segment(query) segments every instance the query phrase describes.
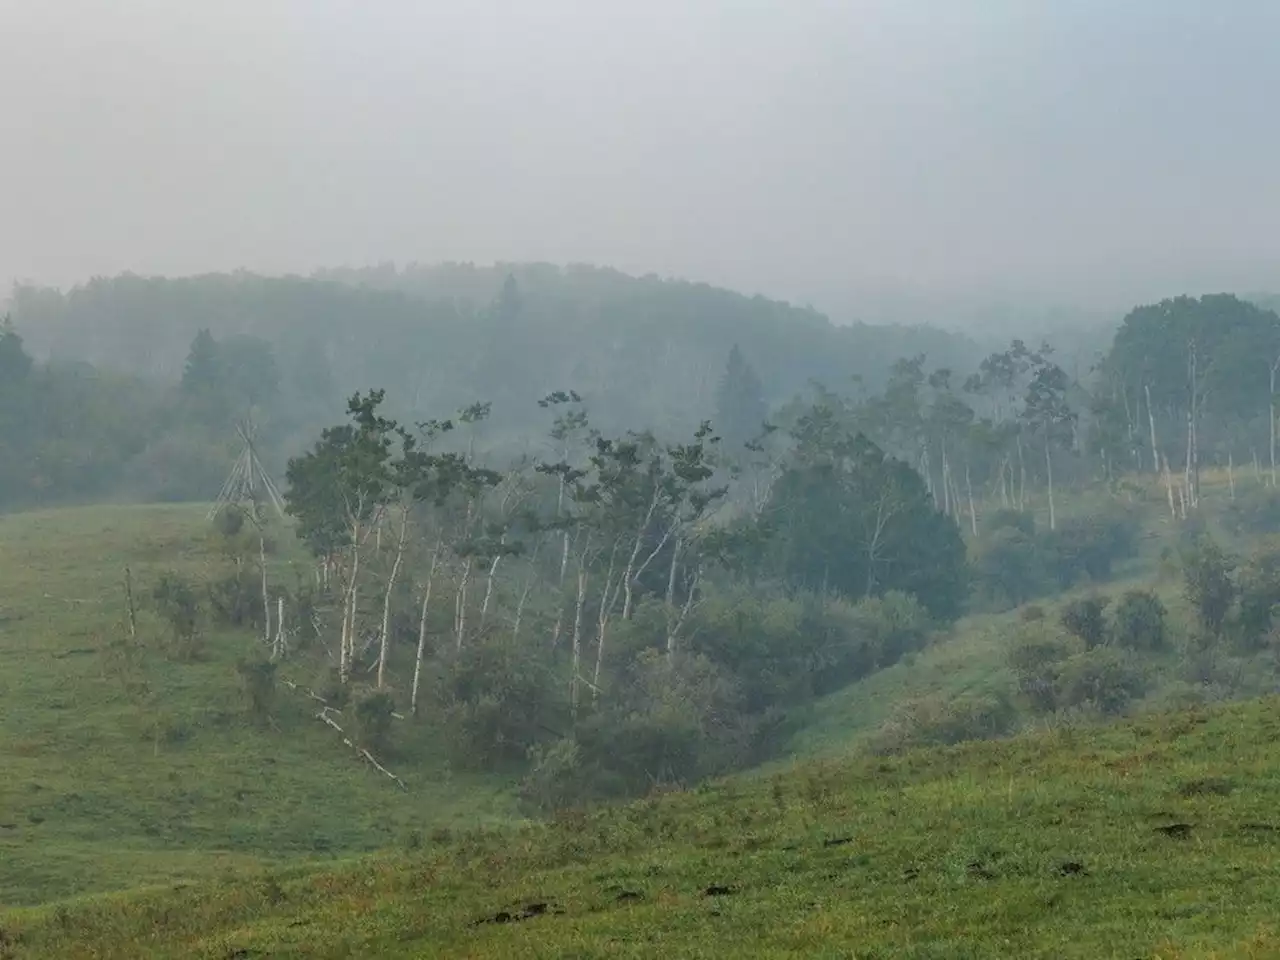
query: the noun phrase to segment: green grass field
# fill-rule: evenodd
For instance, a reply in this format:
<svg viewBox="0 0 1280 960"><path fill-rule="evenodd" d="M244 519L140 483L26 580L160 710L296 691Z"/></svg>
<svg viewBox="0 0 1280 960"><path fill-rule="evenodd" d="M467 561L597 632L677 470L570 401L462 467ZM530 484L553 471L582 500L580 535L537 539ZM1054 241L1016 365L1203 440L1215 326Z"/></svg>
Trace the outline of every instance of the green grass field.
<svg viewBox="0 0 1280 960"><path fill-rule="evenodd" d="M514 813L501 781L451 773L444 762L427 757L399 771L412 788L407 795L355 760L330 729L302 717L284 733L257 730L246 722L236 663L255 643L243 636L209 636L204 660L178 663L155 649L164 628L146 613L143 597L163 570L208 575L220 561L209 541L205 509L197 506L85 508L0 516L0 862L0 905L18 905L150 883L233 875L258 864L342 855L397 846L440 825L469 826L508 820ZM150 686L146 701L128 694L104 648L125 630L124 567L130 566L139 596L139 629L149 648L135 673ZM272 576L288 577L291 555L283 550Z"/></svg>
<svg viewBox="0 0 1280 960"><path fill-rule="evenodd" d="M1065 731L879 759L803 764L773 777L709 784L697 790L530 827L463 836L416 853L386 856L315 869L261 871L229 881L103 897L0 915L11 957L538 957L673 956L990 958L995 957L1270 957L1280 955L1276 865L1280 842L1280 701L1267 699L1080 732Z"/></svg>
<svg viewBox="0 0 1280 960"><path fill-rule="evenodd" d="M875 759L860 750L901 700L926 694L951 698L1002 680L1015 613L967 617L935 645L814 704L791 744L790 758L696 790L535 824L518 817L509 780L456 773L431 749L396 759L406 792L358 762L327 727L308 719L309 703L283 690L279 730L249 724L235 664L259 642L237 634L210 634L202 660L181 663L163 654L164 628L141 600L164 570L205 579L226 566L200 506L97 507L0 516L0 957L572 957L668 955L674 957L1280 957L1274 869L1280 845L1280 701L1269 699L1137 717L1114 726L1040 724L1019 738ZM1154 583L1177 620L1185 619L1176 579L1160 578L1159 552L1178 535L1175 525L1153 523L1139 556L1105 592ZM139 596L143 657L125 670L111 644L125 634L124 567L128 566ZM283 543L270 576L287 583L309 568L293 546ZM1144 708L1159 706L1159 683Z"/></svg>

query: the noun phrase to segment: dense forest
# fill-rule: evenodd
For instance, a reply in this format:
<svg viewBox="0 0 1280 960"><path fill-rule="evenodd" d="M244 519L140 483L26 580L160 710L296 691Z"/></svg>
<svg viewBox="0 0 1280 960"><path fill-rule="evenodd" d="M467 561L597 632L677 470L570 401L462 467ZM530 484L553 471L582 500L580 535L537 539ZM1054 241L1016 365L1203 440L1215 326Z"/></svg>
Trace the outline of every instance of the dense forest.
<svg viewBox="0 0 1280 960"><path fill-rule="evenodd" d="M538 425L536 401L550 391L570 386L585 398L602 428L686 431L715 414L715 394L732 344L753 365L765 404L778 405L814 379L838 385L858 376L874 387L898 356L921 352L966 362L979 348L962 337L924 328L836 327L814 312L696 284L632 277L590 267L449 268L331 272L316 278L269 278L243 274L173 279L99 278L65 292L19 285L10 299L9 320L47 389L65 389L70 399L100 391L95 414L115 422L119 438L65 416L60 433L93 431L107 452L70 439L41 455L59 475L10 480L0 494L0 504L51 503L86 497L125 496L143 500L209 498L217 491L230 456L234 421L254 410L264 455L275 472L322 426L341 414L347 395L375 383L387 390L387 406L409 422L482 400L493 405L487 429L504 447L521 448ZM219 402L191 402L191 381L179 387L196 348L205 353L202 392L212 390L213 366L220 367ZM73 482L65 478L89 463L99 468Z"/></svg>
<svg viewBox="0 0 1280 960"><path fill-rule="evenodd" d="M294 530L315 560L315 577L268 584L265 567L281 530L266 498L223 508L217 524L233 566L216 583L161 582L153 596L180 649L197 649L203 620L262 633L264 657L241 664L255 715L269 718L277 667L286 658L315 669L313 697L352 715L354 743L386 763L414 748L395 718L421 716L463 767L521 771L523 797L537 808L637 791L760 762L785 741L809 703L916 653L965 611L1005 609L1082 584L1104 584L1138 550L1133 491L1155 482L1175 521L1195 514L1202 468L1247 469L1266 493L1274 486L1279 320L1270 310L1225 294L1138 306L1121 321L1109 350L1084 372L1047 342L989 349L931 330L836 328L811 312L689 284L538 266L507 272L454 268L331 272L317 279L100 280L65 295L19 288L0 346L9 405L5 489L10 505L67 497L211 498L235 454L234 425L252 412L269 471L281 479ZM1132 676L1111 650L1087 650L1074 662L1080 697L1131 696ZM1139 645L1164 623L1160 602L1139 590L1115 608L1120 635ZM1013 707L999 698L972 705L962 728L1005 729ZM1098 637L1106 630L1101 601L1069 613L1075 634ZM28 331L46 361L33 360L19 331ZM1198 555L1211 570L1222 566L1208 547Z"/></svg>

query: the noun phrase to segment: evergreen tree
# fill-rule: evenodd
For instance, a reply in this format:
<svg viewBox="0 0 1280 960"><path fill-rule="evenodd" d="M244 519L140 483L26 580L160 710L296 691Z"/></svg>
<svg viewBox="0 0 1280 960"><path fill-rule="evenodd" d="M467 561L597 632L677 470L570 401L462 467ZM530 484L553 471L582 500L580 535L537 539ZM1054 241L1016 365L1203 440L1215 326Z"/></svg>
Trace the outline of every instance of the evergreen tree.
<svg viewBox="0 0 1280 960"><path fill-rule="evenodd" d="M759 378L736 343L729 353L725 371L718 386L715 397L716 409L714 422L727 450L735 454L740 452L747 443L759 436L767 417L767 406L763 397L763 388Z"/></svg>
<svg viewBox="0 0 1280 960"><path fill-rule="evenodd" d="M183 392L189 395L207 395L218 389L222 382L222 367L219 347L208 328L203 328L197 332L192 342L185 365L181 383Z"/></svg>
<svg viewBox="0 0 1280 960"><path fill-rule="evenodd" d="M0 323L0 388L23 380L31 370L33 363L32 359L25 351L22 339L16 331L10 318L6 315Z"/></svg>

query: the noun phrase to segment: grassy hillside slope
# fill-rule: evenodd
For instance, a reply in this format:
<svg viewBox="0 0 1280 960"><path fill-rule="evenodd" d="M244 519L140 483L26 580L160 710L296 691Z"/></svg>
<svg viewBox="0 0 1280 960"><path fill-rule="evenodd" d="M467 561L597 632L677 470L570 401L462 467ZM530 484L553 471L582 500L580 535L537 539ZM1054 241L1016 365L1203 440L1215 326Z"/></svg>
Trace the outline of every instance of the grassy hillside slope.
<svg viewBox="0 0 1280 960"><path fill-rule="evenodd" d="M514 831L470 835L415 854L364 860L324 869L269 872L188 888L175 887L0 914L10 957L585 957L589 956L770 957L1259 957L1280 955L1274 864L1280 845L1280 700L1268 699L1135 721L1083 733L1066 731L877 759L803 765L771 778L721 782L694 791Z"/></svg>
<svg viewBox="0 0 1280 960"><path fill-rule="evenodd" d="M291 711L286 734L248 724L235 663L253 644L242 635L211 635L202 660L178 663L160 651L163 626L146 612L145 597L162 571L207 574L217 563L203 506L100 507L0 516L0 865L0 904L15 905L146 883L217 876L259 863L333 856L399 845L442 824L476 825L512 815L500 781L452 774L438 757L412 757L398 771L412 788L407 794L355 760L330 729L291 713L310 712L305 700L281 701L281 710ZM109 646L125 632L124 567L131 566L141 609L139 628L146 650L127 668ZM293 577L287 554L276 559L274 577Z"/></svg>

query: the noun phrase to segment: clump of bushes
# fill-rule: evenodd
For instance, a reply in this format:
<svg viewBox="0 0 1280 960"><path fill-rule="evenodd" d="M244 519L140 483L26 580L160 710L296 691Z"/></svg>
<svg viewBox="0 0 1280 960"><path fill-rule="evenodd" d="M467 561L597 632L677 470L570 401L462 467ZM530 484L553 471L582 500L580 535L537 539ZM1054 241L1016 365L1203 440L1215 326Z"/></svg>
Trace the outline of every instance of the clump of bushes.
<svg viewBox="0 0 1280 960"><path fill-rule="evenodd" d="M201 652L200 639L200 628L203 612L196 588L191 582L174 573L170 572L162 575L152 591L152 597L156 610L169 625L174 650L181 659L196 659Z"/></svg>
<svg viewBox="0 0 1280 960"><path fill-rule="evenodd" d="M1138 525L1130 514L1110 511L1090 516L1065 518L1054 531L1038 531L1031 515L1002 509L988 519L983 533L974 547L971 563L975 601L983 608L997 610L1015 607L1058 589L1065 590L1081 582L1101 583L1111 579L1115 562L1134 556L1137 551Z"/></svg>
<svg viewBox="0 0 1280 960"><path fill-rule="evenodd" d="M357 745L376 755L385 755L390 751L393 716L395 706L393 698L386 692L373 692L359 699L355 707L355 740Z"/></svg>
<svg viewBox="0 0 1280 960"><path fill-rule="evenodd" d="M996 738L1010 734L1015 729L1018 715L1013 699L1005 689L994 689L980 692L969 693L950 699L937 695L912 699L898 705L870 741L870 750L880 754L891 754L922 746L951 745L965 741Z"/></svg>
<svg viewBox="0 0 1280 960"><path fill-rule="evenodd" d="M1008 664L1015 677L1017 691L1034 713L1047 713L1081 707L1091 707L1106 715L1121 713L1146 690L1146 679L1130 653L1105 645L1088 646L1086 642L1062 629L1028 627L1023 627L1009 650Z"/></svg>
<svg viewBox="0 0 1280 960"><path fill-rule="evenodd" d="M1134 700L1142 696L1146 688L1146 679L1129 654L1112 648L1097 647L1074 655L1057 665L1055 691L1055 706L1058 710L1089 706L1105 715L1116 715L1124 712Z"/></svg>
<svg viewBox="0 0 1280 960"><path fill-rule="evenodd" d="M1112 609L1111 635L1116 645L1125 649L1140 651L1159 651L1167 646L1166 608L1157 595L1150 590L1134 589L1125 592Z"/></svg>
<svg viewBox="0 0 1280 960"><path fill-rule="evenodd" d="M1070 601L1063 610L1060 617L1061 623L1067 631L1084 642L1086 650L1103 645L1108 640L1108 627L1105 611L1109 603L1109 598L1094 595Z"/></svg>
<svg viewBox="0 0 1280 960"><path fill-rule="evenodd" d="M1229 531L1235 534L1280 534L1280 489L1263 486L1249 486L1239 491L1236 497L1225 506L1223 513L1223 520Z"/></svg>
<svg viewBox="0 0 1280 960"><path fill-rule="evenodd" d="M1028 624L1019 629L1007 654L1007 663L1014 676L1017 690L1034 712L1050 712L1056 708L1058 673L1060 665L1078 649L1079 645L1064 631L1056 627L1039 624Z"/></svg>
<svg viewBox="0 0 1280 960"><path fill-rule="evenodd" d="M246 699L249 716L256 725L264 725L270 722L274 707L277 688L276 683L277 663L262 659L240 660L237 667Z"/></svg>

